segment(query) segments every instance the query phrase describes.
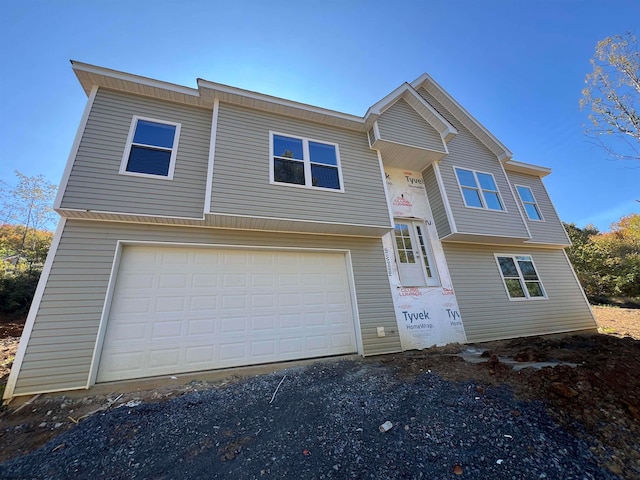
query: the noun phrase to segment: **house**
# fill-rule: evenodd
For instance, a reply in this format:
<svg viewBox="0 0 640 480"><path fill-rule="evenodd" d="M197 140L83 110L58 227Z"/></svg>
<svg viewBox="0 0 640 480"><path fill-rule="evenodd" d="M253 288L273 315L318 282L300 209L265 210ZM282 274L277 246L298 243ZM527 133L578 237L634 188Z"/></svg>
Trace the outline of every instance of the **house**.
<svg viewBox="0 0 640 480"><path fill-rule="evenodd" d="M563 249L570 243L542 181L550 169L513 160L511 152L427 74L397 88L359 117L198 79L195 89L76 62L71 65L88 98L54 207L61 217L24 332L4 397L87 388L97 383L297 359L356 353L368 356L455 342L469 342L596 329L593 315Z"/></svg>

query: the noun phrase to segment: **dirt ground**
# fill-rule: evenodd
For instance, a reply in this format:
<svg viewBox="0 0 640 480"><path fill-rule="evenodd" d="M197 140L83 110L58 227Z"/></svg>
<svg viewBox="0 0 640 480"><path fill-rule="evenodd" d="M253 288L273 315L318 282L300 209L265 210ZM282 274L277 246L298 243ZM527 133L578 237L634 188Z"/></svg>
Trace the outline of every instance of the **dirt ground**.
<svg viewBox="0 0 640 480"><path fill-rule="evenodd" d="M475 364L467 362L457 354L471 347L455 345L365 359L369 362L381 362L409 377L429 370L450 381L472 380L481 385L509 384L520 399L544 401L551 417L571 433L590 442L591 448L603 466L623 478L640 479L640 441L640 309L635 310L610 307L594 307L600 335L548 338L534 337L479 344L472 347L484 350L483 357L487 362ZM83 397L59 395L43 395L17 407L13 405L0 409L0 462L32 451L94 413L128 403L156 402L180 396L187 392L216 387L235 380L230 378L219 382L194 382L178 387L167 387L121 395L88 395ZM4 387L17 347L19 336L23 326L20 322L0 322L0 392ZM517 370L506 364L507 357L520 362L557 360L574 364L538 369L528 368Z"/></svg>

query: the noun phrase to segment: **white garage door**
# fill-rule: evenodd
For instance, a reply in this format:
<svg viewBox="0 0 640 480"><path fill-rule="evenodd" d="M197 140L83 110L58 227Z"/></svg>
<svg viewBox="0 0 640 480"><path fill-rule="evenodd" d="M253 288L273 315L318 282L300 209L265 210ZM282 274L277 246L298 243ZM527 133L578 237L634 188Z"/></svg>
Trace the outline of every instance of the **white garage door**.
<svg viewBox="0 0 640 480"><path fill-rule="evenodd" d="M357 348L345 254L280 251L127 246L123 249L101 355L97 377L98 382L126 379L356 352Z"/></svg>

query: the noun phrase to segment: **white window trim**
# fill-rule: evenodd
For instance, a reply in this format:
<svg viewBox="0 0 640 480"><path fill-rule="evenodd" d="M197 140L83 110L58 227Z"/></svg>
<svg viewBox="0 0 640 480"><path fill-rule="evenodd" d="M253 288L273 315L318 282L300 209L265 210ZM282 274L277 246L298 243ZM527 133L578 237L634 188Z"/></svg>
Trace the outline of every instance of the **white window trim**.
<svg viewBox="0 0 640 480"><path fill-rule="evenodd" d="M529 221L543 222L545 221L539 204L535 196L531 187L527 185L518 184L514 184L517 193L523 207L524 212L526 216ZM530 204L533 202L525 202L520 194L518 187L522 187L528 189L534 201L533 203L541 219L533 219L529 217L525 204Z"/></svg>
<svg viewBox="0 0 640 480"><path fill-rule="evenodd" d="M533 259L533 256L529 254L511 253L496 253L494 256L499 275L500 275L507 297L510 301L514 301L518 302L523 301L532 301L547 300L548 298L546 289L543 284L542 279ZM525 283L524 278L516 259L517 256L528 257L533 265L544 296L540 297L530 297L526 285L523 285L523 289L525 297L520 298L518 297L514 298L510 296L506 281L498 259L500 257L509 257L513 259L521 282L523 284Z"/></svg>
<svg viewBox="0 0 640 480"><path fill-rule="evenodd" d="M465 207L473 209L480 210L503 213L508 213L506 206L501 194L494 174L483 171L465 167L453 166L454 176L458 185L461 196ZM467 205L462 186L460 183L456 170L458 169L472 172L480 194L480 200L483 206L479 207ZM500 210L489 208L487 207L482 187L477 176L477 173L485 174L491 176L497 189L496 192L503 208Z"/></svg>
<svg viewBox="0 0 640 480"><path fill-rule="evenodd" d="M181 127L181 123L172 122L134 115L132 119L120 167L119 173L123 175L166 180L173 180ZM175 128L173 146L171 150L171 154L168 173L167 176L127 171L127 166L138 121L139 120L147 121L176 127ZM150 145L147 146L161 150L166 150L168 149Z"/></svg>
<svg viewBox="0 0 640 480"><path fill-rule="evenodd" d="M273 131L269 131L269 178L270 184L287 186L291 187L327 191L344 193L344 187L339 148L337 143L289 134ZM303 144L303 156L305 179L306 185L293 184L284 182L278 182L274 180L274 162L273 141L274 135L277 135L291 138L301 140ZM324 187L314 186L311 183L312 179L311 172L311 164L309 150L309 142L314 142L334 146L336 153L336 167L338 171L338 176L340 185L340 189L336 189Z"/></svg>

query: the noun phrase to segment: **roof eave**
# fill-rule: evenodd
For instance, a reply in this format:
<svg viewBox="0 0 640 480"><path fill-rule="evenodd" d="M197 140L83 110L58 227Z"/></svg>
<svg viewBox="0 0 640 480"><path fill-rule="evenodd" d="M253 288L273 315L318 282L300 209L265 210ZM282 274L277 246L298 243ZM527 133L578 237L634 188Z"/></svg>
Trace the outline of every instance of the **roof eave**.
<svg viewBox="0 0 640 480"><path fill-rule="evenodd" d="M536 176L542 178L548 175L552 172L551 168L526 163L513 160L509 160L504 163L505 170L510 171Z"/></svg>
<svg viewBox="0 0 640 480"><path fill-rule="evenodd" d="M513 155L509 149L503 144L487 129L463 107L427 73L423 73L422 75L409 84L416 90L422 87L429 91L435 90L446 103L444 107L448 109L460 122L483 142L497 157L503 163L509 161Z"/></svg>

